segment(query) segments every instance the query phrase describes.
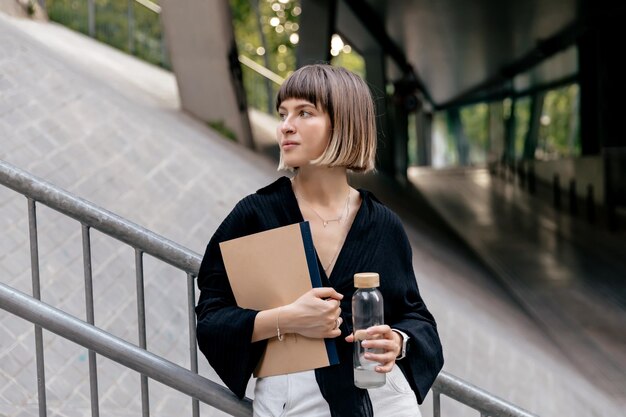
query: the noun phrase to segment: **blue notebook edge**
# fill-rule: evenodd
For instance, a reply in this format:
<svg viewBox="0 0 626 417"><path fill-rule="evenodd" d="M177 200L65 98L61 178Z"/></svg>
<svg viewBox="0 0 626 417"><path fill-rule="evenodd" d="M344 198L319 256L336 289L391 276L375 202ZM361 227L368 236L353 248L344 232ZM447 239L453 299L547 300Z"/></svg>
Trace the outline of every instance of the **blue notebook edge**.
<svg viewBox="0 0 626 417"><path fill-rule="evenodd" d="M320 273L319 270L316 255L309 223L307 221L299 223L302 237L309 274L313 288L317 288L322 286ZM330 365L334 365L339 363L338 355L334 339L324 339Z"/></svg>

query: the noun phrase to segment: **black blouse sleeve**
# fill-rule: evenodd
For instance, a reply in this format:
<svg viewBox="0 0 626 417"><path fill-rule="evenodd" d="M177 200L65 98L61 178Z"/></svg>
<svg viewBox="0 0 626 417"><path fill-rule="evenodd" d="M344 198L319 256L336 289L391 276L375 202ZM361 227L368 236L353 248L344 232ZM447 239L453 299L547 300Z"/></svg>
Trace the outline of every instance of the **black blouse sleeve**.
<svg viewBox="0 0 626 417"><path fill-rule="evenodd" d="M253 343L251 341L257 311L237 307L226 273L219 245L223 241L243 236L254 232L252 216L247 212L246 205L239 203L220 226L208 244L198 275L198 286L201 293L196 307L197 325L197 338L200 349L219 376L229 389L240 398L244 397L247 384L266 346L266 340Z"/></svg>
<svg viewBox="0 0 626 417"><path fill-rule="evenodd" d="M385 259L390 260L393 265L394 276L390 304L386 298L385 304L390 306L388 322L391 327L405 332L410 338L407 347L407 356L396 363L403 372L421 404L443 366L443 354L435 320L422 299L417 284L413 268L411 245L398 218L391 228L392 232L387 235L391 239L390 244L382 246L390 252Z"/></svg>

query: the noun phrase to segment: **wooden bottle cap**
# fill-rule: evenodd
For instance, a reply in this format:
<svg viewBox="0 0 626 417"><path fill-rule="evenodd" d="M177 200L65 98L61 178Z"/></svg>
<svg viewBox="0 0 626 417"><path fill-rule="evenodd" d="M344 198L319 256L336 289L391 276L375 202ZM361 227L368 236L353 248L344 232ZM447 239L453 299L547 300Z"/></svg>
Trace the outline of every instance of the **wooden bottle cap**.
<svg viewBox="0 0 626 417"><path fill-rule="evenodd" d="M379 273L367 272L365 273L358 273L354 275L354 286L357 288L374 288L380 285Z"/></svg>

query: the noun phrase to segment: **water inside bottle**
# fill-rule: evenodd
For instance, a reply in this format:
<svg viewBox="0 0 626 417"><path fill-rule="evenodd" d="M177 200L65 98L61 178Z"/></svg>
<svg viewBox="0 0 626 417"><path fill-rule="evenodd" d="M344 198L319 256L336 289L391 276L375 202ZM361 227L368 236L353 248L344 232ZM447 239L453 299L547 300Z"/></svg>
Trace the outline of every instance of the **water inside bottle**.
<svg viewBox="0 0 626 417"><path fill-rule="evenodd" d="M357 387L365 389L382 387L386 382L386 375L375 371L375 368L380 365L379 363L365 358L365 353L383 353L378 349L367 349L362 347L361 343L365 338L365 332L361 331L357 331L356 338L359 338L354 343L354 351L356 355L355 359L354 376L354 382Z"/></svg>
<svg viewBox="0 0 626 417"><path fill-rule="evenodd" d="M362 369L362 367L358 367L354 369L354 382L357 387L364 389L378 388L384 386L386 382L386 378L385 374L380 373L370 370L366 369Z"/></svg>

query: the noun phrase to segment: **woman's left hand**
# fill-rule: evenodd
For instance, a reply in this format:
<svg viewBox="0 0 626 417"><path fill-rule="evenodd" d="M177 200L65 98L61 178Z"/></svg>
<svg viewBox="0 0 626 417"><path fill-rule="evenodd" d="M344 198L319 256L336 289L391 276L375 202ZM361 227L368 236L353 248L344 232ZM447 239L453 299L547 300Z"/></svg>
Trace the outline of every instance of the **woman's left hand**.
<svg viewBox="0 0 626 417"><path fill-rule="evenodd" d="M396 358L399 354L401 350L402 338L397 332L392 331L388 325L371 326L366 331L366 340L361 341L363 348L374 349L379 349L382 353L375 354L369 352L365 354L365 358L380 363L376 368L376 372L383 373L387 373L391 371L395 363ZM352 333L344 339L350 343L354 342L354 335Z"/></svg>

